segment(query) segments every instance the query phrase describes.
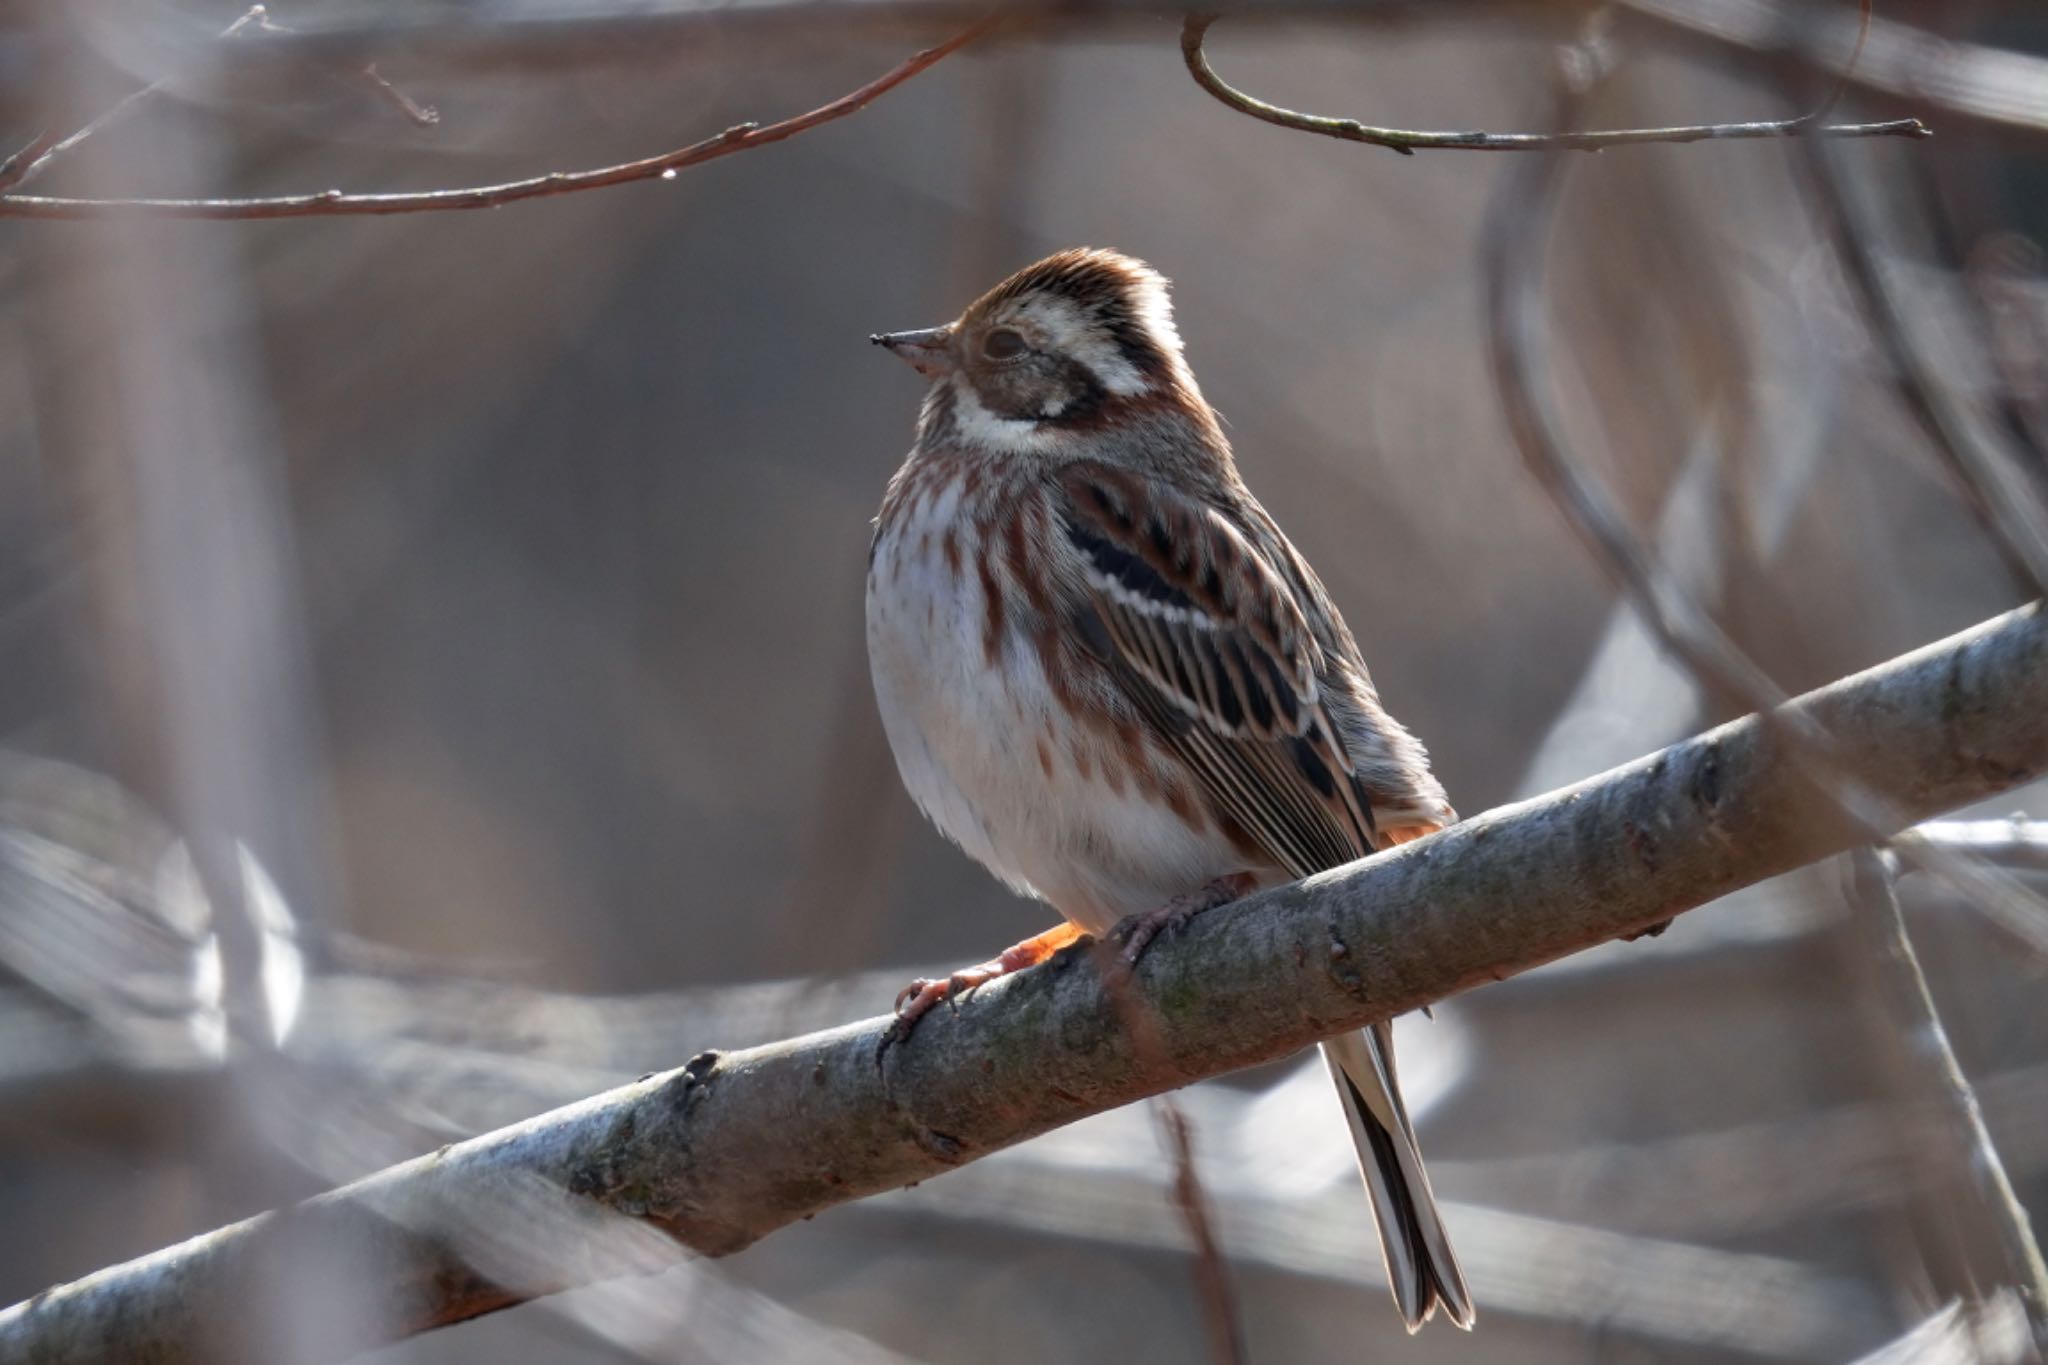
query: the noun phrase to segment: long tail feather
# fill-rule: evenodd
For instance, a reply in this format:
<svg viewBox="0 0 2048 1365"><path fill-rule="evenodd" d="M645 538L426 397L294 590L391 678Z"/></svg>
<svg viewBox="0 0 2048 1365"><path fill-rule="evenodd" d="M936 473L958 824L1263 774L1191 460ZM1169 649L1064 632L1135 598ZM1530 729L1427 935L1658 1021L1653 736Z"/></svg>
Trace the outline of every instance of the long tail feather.
<svg viewBox="0 0 2048 1365"><path fill-rule="evenodd" d="M1474 1318L1471 1297L1445 1231L1399 1091L1394 1067L1390 1026L1383 1024L1326 1042L1321 1046L1341 1098L1377 1223L1390 1285L1408 1331L1415 1332L1441 1304L1449 1321L1469 1330Z"/></svg>

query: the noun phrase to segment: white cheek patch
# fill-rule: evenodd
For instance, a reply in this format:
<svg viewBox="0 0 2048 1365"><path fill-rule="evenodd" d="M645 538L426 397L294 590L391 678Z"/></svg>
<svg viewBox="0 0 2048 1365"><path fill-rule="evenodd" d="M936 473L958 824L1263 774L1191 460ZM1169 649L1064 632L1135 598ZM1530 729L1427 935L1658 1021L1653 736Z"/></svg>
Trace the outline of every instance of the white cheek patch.
<svg viewBox="0 0 2048 1365"><path fill-rule="evenodd" d="M1003 417L992 412L981 402L972 385L964 377L956 376L952 381L955 394L954 422L962 442L998 452L1035 452L1050 449L1060 441L1059 432L1042 427L1040 419Z"/></svg>
<svg viewBox="0 0 2048 1365"><path fill-rule="evenodd" d="M1046 335L1049 349L1070 356L1086 367L1109 392L1126 397L1146 393L1152 386L1142 373L1125 358L1113 339L1103 329L1066 300L1055 297L1043 296L1030 299L1019 311L1019 316L1031 322ZM1166 336L1177 344L1172 329L1169 310ZM1150 331L1150 308L1144 313Z"/></svg>

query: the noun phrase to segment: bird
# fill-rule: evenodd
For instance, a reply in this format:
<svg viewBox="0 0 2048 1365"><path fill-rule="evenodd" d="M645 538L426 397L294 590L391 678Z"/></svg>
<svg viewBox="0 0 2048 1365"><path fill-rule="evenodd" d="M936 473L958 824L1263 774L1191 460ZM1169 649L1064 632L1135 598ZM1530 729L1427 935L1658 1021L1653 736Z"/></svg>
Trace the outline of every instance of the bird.
<svg viewBox="0 0 2048 1365"><path fill-rule="evenodd" d="M971 968L910 984L897 999L896 1038L934 1007L1083 938L1112 936L1130 962L1160 933L1216 906L1432 833L1457 819L1420 743L1384 710L1357 645L1320 579L1242 481L1231 444L1186 361L1166 278L1144 262L1107 249L1066 249L1010 275L946 325L871 337L929 380L910 453L887 484L872 536L864 601L875 700L901 777L914 801L939 830L1008 886L1057 910L1064 923ZM1446 1233L1398 1086L1390 1025L1384 1022L1321 1044L1357 1152L1398 1312L1412 1333L1438 1309L1461 1328L1473 1323L1472 1299Z"/></svg>

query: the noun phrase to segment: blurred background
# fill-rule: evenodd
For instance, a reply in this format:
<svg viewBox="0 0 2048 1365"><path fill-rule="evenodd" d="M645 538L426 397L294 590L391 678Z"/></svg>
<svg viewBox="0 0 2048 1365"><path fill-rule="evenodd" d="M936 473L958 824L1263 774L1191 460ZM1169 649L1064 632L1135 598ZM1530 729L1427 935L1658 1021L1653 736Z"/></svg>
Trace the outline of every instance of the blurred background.
<svg viewBox="0 0 2048 1365"><path fill-rule="evenodd" d="M1087 6L988 37L840 123L659 181L475 212L263 222L0 222L0 1219L0 1303L652 1070L881 1012L912 975L974 961L1051 923L939 840L902 794L870 700L860 603L870 516L910 440L921 385L866 335L941 322L1000 276L1061 246L1116 246L1172 276L1190 358L1254 488L1329 582L1380 683L1467 814L1581 779L1738 712L1669 661L1521 461L1499 413L1480 253L1488 215L1512 214L1512 156L1357 147L1251 122L1202 94L1180 64L1177 16ZM1825 864L1401 1023L1408 1096L1480 1308L1478 1332L1400 1333L1334 1100L1313 1055L1179 1097L1253 1361L1836 1361L2021 1359L2009 1314L1950 1356L1894 1341L1953 1300L1995 1288L1982 1212L1904 1112L1903 1035L1841 867ZM1914 377L1851 276L1813 165L1785 142L1712 142L1573 157L1540 240L1545 372L1579 461L1610 487L1670 572L1787 691L1806 690L2033 598L1989 524L2042 526L2044 501L1975 495L1913 409ZM84 126L142 87L158 87L34 178L30 194L208 196L454 187L627 160L825 104L974 17L957 5L287 0L228 40L236 3L88 0L0 14L0 122L10 146ZM1219 1360L1156 1105L1096 1118L930 1182L789 1228L742 1254L525 1306L379 1352L381 1362ZM1924 117L1938 136L1827 147L1908 349L1964 437L2041 495L2048 438L2048 17L2023 0L1894 0L1880 14L1836 118ZM1544 129L1577 7L1440 4L1403 22L1267 7L1218 24L1209 48L1225 78L1282 105L1408 127ZM1776 11L1750 0L1643 0L1606 11L1597 126L1782 118L1824 97L1857 27L1853 8L1800 4L1816 61L1787 61ZM1909 876L1901 889L1937 1004L2023 1204L2048 1209L2048 1025L2038 960L1942 883ZM275 1362L315 1352L352 1312L344 1284L318 1282L259 1310ZM1983 857L2043 886L2039 786L1969 813ZM480 1211L484 1238L543 1245L544 1214Z"/></svg>

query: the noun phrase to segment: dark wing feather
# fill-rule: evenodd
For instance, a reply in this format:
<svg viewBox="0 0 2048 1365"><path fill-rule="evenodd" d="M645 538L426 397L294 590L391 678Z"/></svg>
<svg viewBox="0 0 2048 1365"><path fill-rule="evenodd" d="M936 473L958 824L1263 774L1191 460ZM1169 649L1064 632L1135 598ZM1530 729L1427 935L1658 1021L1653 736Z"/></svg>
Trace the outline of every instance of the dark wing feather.
<svg viewBox="0 0 2048 1365"><path fill-rule="evenodd" d="M1080 463L1062 473L1061 529L1080 566L1083 589L1073 617L1080 640L1111 675L1160 741L1191 768L1217 806L1295 877L1339 865L1376 847L1372 815L1322 698L1323 652L1286 580L1254 542L1215 508L1127 471Z"/></svg>

